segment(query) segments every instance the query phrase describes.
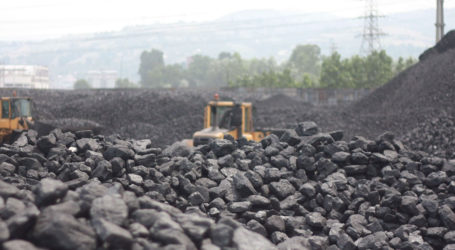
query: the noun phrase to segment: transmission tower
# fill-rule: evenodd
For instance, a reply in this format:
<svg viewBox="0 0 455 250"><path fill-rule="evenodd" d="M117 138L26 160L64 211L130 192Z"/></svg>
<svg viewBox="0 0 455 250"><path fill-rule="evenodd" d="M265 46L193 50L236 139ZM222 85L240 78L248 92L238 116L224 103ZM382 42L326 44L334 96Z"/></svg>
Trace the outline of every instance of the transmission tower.
<svg viewBox="0 0 455 250"><path fill-rule="evenodd" d="M437 0L437 4L436 23L436 43L439 42L444 34L444 25L445 27L444 20L443 0Z"/></svg>
<svg viewBox="0 0 455 250"><path fill-rule="evenodd" d="M380 41L381 37L387 34L383 33L379 27L379 18L384 17L379 15L378 12L376 0L363 0L365 3L365 15L360 18L364 19L364 25L362 37L361 53L365 54L369 54L376 50L381 50L381 43Z"/></svg>

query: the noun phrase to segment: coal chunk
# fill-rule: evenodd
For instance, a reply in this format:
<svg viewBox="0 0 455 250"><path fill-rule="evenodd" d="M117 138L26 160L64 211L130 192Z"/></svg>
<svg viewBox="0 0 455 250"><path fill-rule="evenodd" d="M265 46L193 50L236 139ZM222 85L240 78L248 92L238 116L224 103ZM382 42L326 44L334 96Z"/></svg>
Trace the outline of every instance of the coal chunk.
<svg viewBox="0 0 455 250"><path fill-rule="evenodd" d="M2 245L4 250L38 250L42 249L35 246L35 245L27 241L18 239L14 239L16 240L11 240L3 243L3 245Z"/></svg>
<svg viewBox="0 0 455 250"><path fill-rule="evenodd" d="M257 192L253 186L253 185L246 176L242 173L238 173L233 176L233 180L234 186L239 194L243 197L247 197L247 196L256 194Z"/></svg>
<svg viewBox="0 0 455 250"><path fill-rule="evenodd" d="M102 218L117 225L122 225L126 219L128 215L128 208L124 201L120 197L116 197L112 195L105 195L105 196L97 198L93 200L91 209L90 210L90 214L91 218L95 219Z"/></svg>
<svg viewBox="0 0 455 250"><path fill-rule="evenodd" d="M68 186L64 183L58 180L51 179L49 178L44 178L46 179L42 179L35 190L36 195L36 199L39 204L44 205L50 204L55 202L56 200L61 198L66 194L68 190Z"/></svg>
<svg viewBox="0 0 455 250"><path fill-rule="evenodd" d="M265 226L269 233L271 233L277 231L284 232L285 230L285 223L281 216L275 215L273 215L268 218L267 219Z"/></svg>
<svg viewBox="0 0 455 250"><path fill-rule="evenodd" d="M76 249L96 249L96 241L95 234L91 227L76 220L73 216L58 213L56 214L48 214L39 216L33 231L33 236L35 240L41 246L53 249L63 249L67 250Z"/></svg>
<svg viewBox="0 0 455 250"><path fill-rule="evenodd" d="M326 219L318 212L313 212L311 213L310 213L305 216L306 222L306 223L312 227L319 229L322 229L326 224Z"/></svg>
<svg viewBox="0 0 455 250"><path fill-rule="evenodd" d="M103 219L96 219L92 221L92 224L98 237L104 242L107 243L110 248L123 249L130 249L134 241L132 236L129 231L120 227L117 225Z"/></svg>
<svg viewBox="0 0 455 250"><path fill-rule="evenodd" d="M232 227L222 224L219 223L211 228L210 232L210 236L213 243L218 246L223 247L229 246L231 244L233 235L234 234L234 230Z"/></svg>
<svg viewBox="0 0 455 250"><path fill-rule="evenodd" d="M134 155L134 151L126 146L122 145L115 145L107 147L107 148L103 154L104 158L109 161L110 160L116 157L119 157L123 159L124 160L133 159L135 154Z"/></svg>
<svg viewBox="0 0 455 250"><path fill-rule="evenodd" d="M450 230L454 230L455 228L455 214L452 210L448 205L443 205L443 206L439 208L439 215L442 221Z"/></svg>
<svg viewBox="0 0 455 250"><path fill-rule="evenodd" d="M295 128L296 133L300 136L311 136L317 134L319 131L319 129L316 123L311 121L306 121L308 122L302 122L298 124L296 130Z"/></svg>
<svg viewBox="0 0 455 250"><path fill-rule="evenodd" d="M80 150L84 152L88 150L95 151L97 151L101 149L101 147L98 142L94 139L90 138L81 138L83 139L76 140L76 145L78 148Z"/></svg>
<svg viewBox="0 0 455 250"><path fill-rule="evenodd" d="M255 249L260 250L258 249L265 250L272 250L276 249L275 245L274 245L268 240L261 235L257 233L253 232L242 227L238 227L234 232L233 235L232 240L234 247L235 247L240 250L250 250Z"/></svg>
<svg viewBox="0 0 455 250"><path fill-rule="evenodd" d="M280 179L280 181L270 183L270 189L278 198L283 199L292 194L296 191L294 187L288 180L284 179Z"/></svg>
<svg viewBox="0 0 455 250"><path fill-rule="evenodd" d="M210 147L212 151L217 157L221 157L231 153L235 150L235 146L233 142L225 139L218 139L220 140L215 140L210 143Z"/></svg>
<svg viewBox="0 0 455 250"><path fill-rule="evenodd" d="M37 142L38 147L42 152L47 153L49 152L49 150L57 145L57 140L54 134L50 134L47 136L42 136Z"/></svg>
<svg viewBox="0 0 455 250"><path fill-rule="evenodd" d="M0 220L0 242L3 242L9 239L10 237L10 233L8 227L8 226L5 222Z"/></svg>

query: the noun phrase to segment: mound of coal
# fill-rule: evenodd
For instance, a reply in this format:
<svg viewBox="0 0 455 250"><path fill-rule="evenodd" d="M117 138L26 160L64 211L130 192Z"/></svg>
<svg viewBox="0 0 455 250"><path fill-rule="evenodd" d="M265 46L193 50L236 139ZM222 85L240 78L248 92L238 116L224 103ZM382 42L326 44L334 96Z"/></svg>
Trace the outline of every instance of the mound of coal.
<svg viewBox="0 0 455 250"><path fill-rule="evenodd" d="M445 115L441 116L419 124L417 127L404 136L403 141L405 143L410 147L417 150L421 150L438 156L451 159L455 158L455 120L453 116Z"/></svg>
<svg viewBox="0 0 455 250"><path fill-rule="evenodd" d="M288 107L292 107L296 106L298 107L302 107L302 105L308 106L312 106L310 104L302 102L300 99L283 94L277 94L269 97L265 99L257 101L256 104L259 107L269 108Z"/></svg>
<svg viewBox="0 0 455 250"><path fill-rule="evenodd" d="M417 126L418 123L436 117L444 113L455 115L455 87L454 89L455 77L453 70L455 67L455 31L451 31L430 51L437 51L425 57L418 63L400 74L388 83L353 105L350 111L355 114L366 115L379 115L383 119L376 119L380 126L389 126L390 129L404 134L409 130Z"/></svg>
<svg viewBox="0 0 455 250"><path fill-rule="evenodd" d="M432 56L446 52L447 50L454 49L455 47L455 31L453 30L451 31L450 31L442 38L440 42L439 42L433 47L425 51L419 58L421 61Z"/></svg>
<svg viewBox="0 0 455 250"><path fill-rule="evenodd" d="M108 135L116 133L129 138L151 139L158 145L166 145L178 140L191 137L192 133L201 128L203 121L203 108L206 103L206 98L201 94L191 91L155 90L85 90L73 91L51 90L24 90L18 91L18 95L32 97L34 102L34 117L38 120L55 126L64 130L85 129L89 128L98 130L101 134ZM1 89L0 93L4 96L11 95L12 90Z"/></svg>
<svg viewBox="0 0 455 250"><path fill-rule="evenodd" d="M298 121L302 120L302 115L308 115L310 110L316 109L310 104L296 98L292 97L282 94L277 94L262 100L258 100L254 102L255 108L255 124L259 127L277 127L281 128L286 127L294 127ZM309 119L306 116L304 120Z"/></svg>
<svg viewBox="0 0 455 250"><path fill-rule="evenodd" d="M288 130L279 138L273 134L258 142L225 139L215 141L192 149L177 142L164 150L152 146L151 140L133 140L112 136L93 135L92 131L66 132L55 130L46 136L40 137L32 130L22 133L13 144L0 146L0 239L3 249L114 249L388 249L453 249L455 242L455 162L406 149L391 133L385 133L373 141L358 136L347 142L342 140L343 132L322 133L314 122L302 122L297 128Z"/></svg>
<svg viewBox="0 0 455 250"><path fill-rule="evenodd" d="M219 93L222 100L249 101L258 104L256 110L257 125L264 127L282 127L290 125L295 126L296 120L295 113L305 111L311 106L287 96L273 96L266 100L261 101L263 96L256 94L225 91L199 89L195 90L189 89L166 90L154 89L121 89L99 90L77 90L73 91L55 90L38 90L22 89L17 91L19 96L29 96L33 98L34 104L34 116L37 121L60 128L65 131L73 131L85 129L91 129L104 135L119 134L127 138L144 139L151 139L155 145L164 146L179 140L191 138L195 131L202 129L203 123L204 107L209 100L213 100L213 93ZM11 96L13 90L7 89L0 89L0 96Z"/></svg>
<svg viewBox="0 0 455 250"><path fill-rule="evenodd" d="M436 120L441 120L435 123L448 124L447 117L455 117L455 87L455 75L452 71L455 67L455 31L451 31L435 46L426 51L420 58L420 62L400 74L389 82L347 109L344 123L358 133L371 136L380 131L392 131L401 137L406 135L404 139L412 148L448 156L452 154L450 147L451 142L445 142L451 138L452 130L447 126L438 127L433 125Z"/></svg>

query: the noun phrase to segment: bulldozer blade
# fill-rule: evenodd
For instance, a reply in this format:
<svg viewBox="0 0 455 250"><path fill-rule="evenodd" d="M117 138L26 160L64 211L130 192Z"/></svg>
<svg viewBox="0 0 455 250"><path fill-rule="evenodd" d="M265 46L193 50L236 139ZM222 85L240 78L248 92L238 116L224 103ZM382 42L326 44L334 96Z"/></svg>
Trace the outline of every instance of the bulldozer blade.
<svg viewBox="0 0 455 250"><path fill-rule="evenodd" d="M37 131L39 135L44 135L49 134L52 130L56 128L60 128L64 132L74 132L86 130L91 130L95 134L100 134L103 129L101 125L95 122L89 120L70 118L62 118L60 119L35 121L33 125L28 127Z"/></svg>
<svg viewBox="0 0 455 250"><path fill-rule="evenodd" d="M182 140L182 143L187 146L189 147L193 147L194 145L193 144L193 140L191 139L186 139Z"/></svg>
<svg viewBox="0 0 455 250"><path fill-rule="evenodd" d="M33 130L37 131L38 135L41 136L49 134L50 132L56 128L56 127L50 124L38 121L34 121L33 123L29 123L29 129L33 129Z"/></svg>

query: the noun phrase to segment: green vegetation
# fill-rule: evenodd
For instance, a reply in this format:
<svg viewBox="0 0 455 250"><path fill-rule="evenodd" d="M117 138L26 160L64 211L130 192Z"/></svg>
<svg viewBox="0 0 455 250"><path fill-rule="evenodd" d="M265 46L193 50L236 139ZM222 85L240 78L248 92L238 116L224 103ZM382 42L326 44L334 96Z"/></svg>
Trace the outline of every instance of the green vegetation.
<svg viewBox="0 0 455 250"><path fill-rule="evenodd" d="M76 89L88 89L92 88L92 87L88 81L84 79L80 79L78 80L73 84L73 88Z"/></svg>
<svg viewBox="0 0 455 250"><path fill-rule="evenodd" d="M384 51L376 51L367 56L360 56L356 55L349 58L343 58L337 51L328 56L321 55L321 50L318 45L299 45L295 47L287 61L279 64L272 58L252 59L244 59L237 53L222 52L215 58L197 54L189 58L186 66L179 64L165 65L163 52L155 49L142 52L139 73L141 78L140 85L147 88L158 87L248 87L278 87L283 88L287 87L298 88L324 87L333 88L368 88L380 86L384 84L401 71L416 63L416 59L411 58L405 59L400 57L396 62Z"/></svg>
<svg viewBox="0 0 455 250"><path fill-rule="evenodd" d="M118 78L115 83L115 88L137 88L140 87L136 84L132 82L131 82L126 78Z"/></svg>
<svg viewBox="0 0 455 250"><path fill-rule="evenodd" d="M362 57L357 55L350 58L342 59L340 55L336 52L332 53L330 56L323 58L321 75L320 78L320 87L339 88L372 88L380 86L386 83L399 73L416 63L418 61L412 58L404 59L400 57L396 62L383 50L381 51L375 51L366 57Z"/></svg>

